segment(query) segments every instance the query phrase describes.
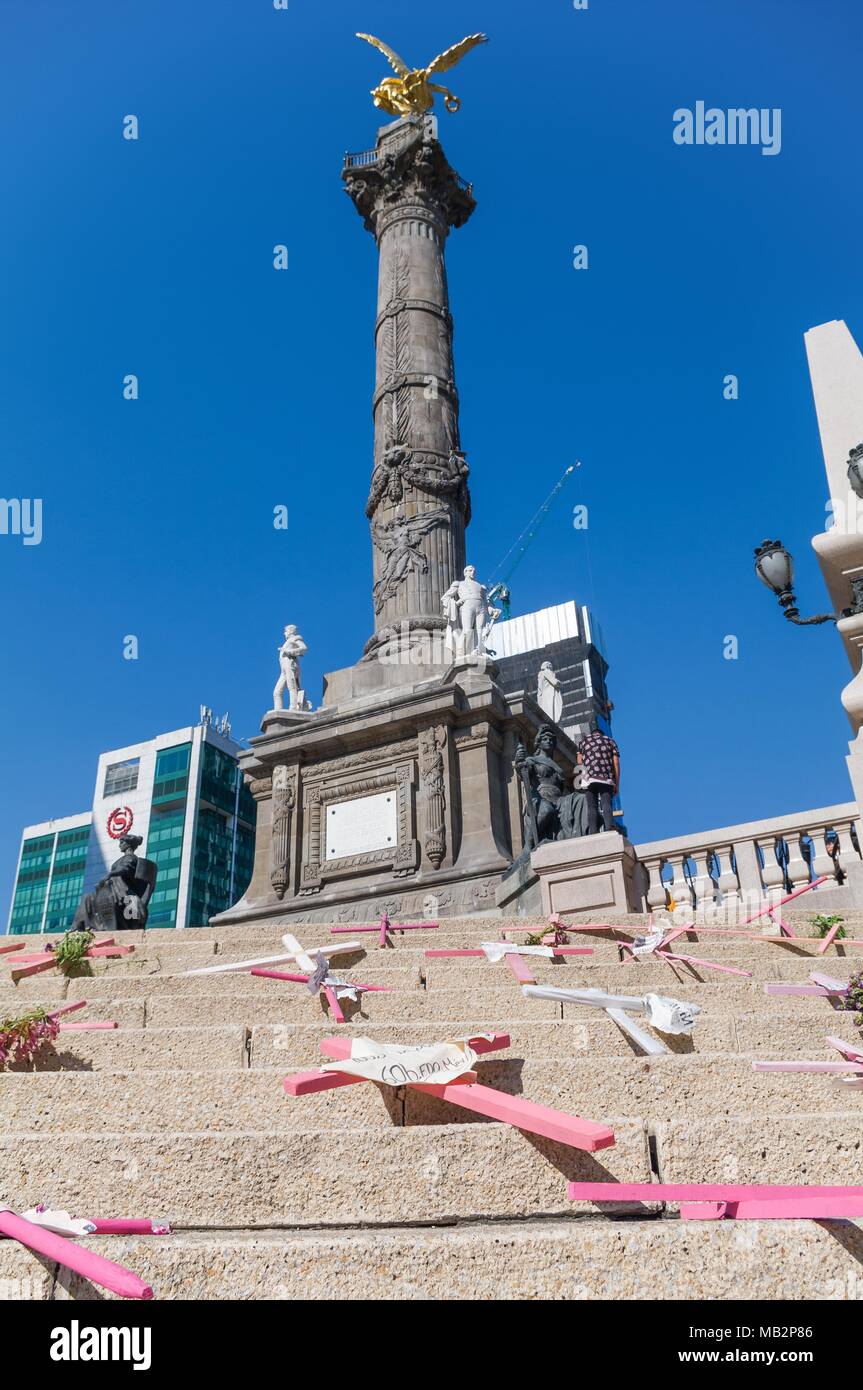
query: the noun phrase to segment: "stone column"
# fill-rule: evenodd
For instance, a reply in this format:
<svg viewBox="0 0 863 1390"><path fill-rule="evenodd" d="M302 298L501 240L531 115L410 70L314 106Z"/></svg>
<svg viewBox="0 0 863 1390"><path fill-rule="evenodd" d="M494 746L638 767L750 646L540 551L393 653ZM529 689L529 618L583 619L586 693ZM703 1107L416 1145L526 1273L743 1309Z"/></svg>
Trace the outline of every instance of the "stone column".
<svg viewBox="0 0 863 1390"><path fill-rule="evenodd" d="M379 248L379 282L376 327L376 383L373 401L374 465L367 507L373 550L375 633L366 645L367 658L409 646L424 653L424 664L447 664L440 636L445 626L439 598L465 567L465 528L469 520L468 471L460 443L444 248L449 229L463 225L475 207L470 189L450 166L434 134L436 124L427 117L407 117L381 129L375 150L347 158L343 173L346 189Z"/></svg>

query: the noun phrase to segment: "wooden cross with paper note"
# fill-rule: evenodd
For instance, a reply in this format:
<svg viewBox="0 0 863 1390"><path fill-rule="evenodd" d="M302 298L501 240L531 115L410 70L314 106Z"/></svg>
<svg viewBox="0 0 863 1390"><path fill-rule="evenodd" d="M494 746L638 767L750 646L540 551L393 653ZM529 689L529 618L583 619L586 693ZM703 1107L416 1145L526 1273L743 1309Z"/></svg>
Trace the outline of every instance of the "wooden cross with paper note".
<svg viewBox="0 0 863 1390"><path fill-rule="evenodd" d="M461 1109L495 1119L514 1127L590 1153L614 1145L616 1136L608 1125L597 1123L479 1084L473 1066L477 1055L510 1046L510 1037L504 1033L459 1038L432 1044L406 1047L379 1043L369 1038L332 1037L323 1039L319 1045L324 1056L338 1059L314 1071L295 1074L284 1078L285 1093L294 1098L362 1082L372 1082L395 1087L404 1086L436 1097Z"/></svg>

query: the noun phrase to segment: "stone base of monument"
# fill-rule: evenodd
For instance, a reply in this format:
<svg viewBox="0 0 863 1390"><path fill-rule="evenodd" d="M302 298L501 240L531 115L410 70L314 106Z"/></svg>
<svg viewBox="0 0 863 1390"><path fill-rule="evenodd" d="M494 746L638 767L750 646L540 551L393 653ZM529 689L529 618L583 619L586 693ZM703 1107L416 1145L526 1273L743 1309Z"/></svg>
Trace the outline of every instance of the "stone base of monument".
<svg viewBox="0 0 863 1390"><path fill-rule="evenodd" d="M495 905L503 917L539 917L542 913L542 895L538 873L529 861L520 865L500 881L495 893Z"/></svg>
<svg viewBox="0 0 863 1390"><path fill-rule="evenodd" d="M365 695L303 715L273 711L264 718L265 733L253 739L240 761L258 808L255 865L245 897L213 921L217 924L264 924L275 921L365 922L379 919L381 913L413 919L497 913L495 894L503 873L522 849L522 790L512 765L518 739L530 746L546 716L527 693L506 695L494 680L492 663L457 662L433 679ZM562 733L556 753L564 773L571 776L576 750Z"/></svg>
<svg viewBox="0 0 863 1390"><path fill-rule="evenodd" d="M563 920L578 913L595 912L604 916L641 910L641 896L637 885L635 848L615 830L542 845L530 856L530 875L525 874L524 906L516 895L508 907L519 915L541 914L544 918L556 914ZM513 875L511 879L500 885L499 895L517 877Z"/></svg>

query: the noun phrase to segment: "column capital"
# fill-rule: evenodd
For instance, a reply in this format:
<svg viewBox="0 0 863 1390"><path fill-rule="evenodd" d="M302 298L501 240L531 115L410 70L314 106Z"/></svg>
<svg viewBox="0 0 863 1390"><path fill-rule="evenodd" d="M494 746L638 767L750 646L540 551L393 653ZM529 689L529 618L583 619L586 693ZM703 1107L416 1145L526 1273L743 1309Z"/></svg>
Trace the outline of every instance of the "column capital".
<svg viewBox="0 0 863 1390"><path fill-rule="evenodd" d="M476 206L470 186L450 165L439 143L430 133L428 126L418 122L412 129L402 130L398 142L389 139L391 127L384 130L375 149L358 155L346 155L342 176L346 190L364 221L364 226L378 238L395 222L405 220L426 220L435 224L441 236L446 236L449 228L464 225Z"/></svg>

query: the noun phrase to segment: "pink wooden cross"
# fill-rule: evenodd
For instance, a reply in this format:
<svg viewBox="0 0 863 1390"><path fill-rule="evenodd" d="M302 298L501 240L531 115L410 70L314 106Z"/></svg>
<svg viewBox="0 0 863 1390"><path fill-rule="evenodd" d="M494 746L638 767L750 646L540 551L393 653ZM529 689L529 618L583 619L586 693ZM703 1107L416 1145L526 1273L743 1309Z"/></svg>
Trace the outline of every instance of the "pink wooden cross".
<svg viewBox="0 0 863 1390"><path fill-rule="evenodd" d="M678 962L744 977L751 978L752 972L739 968L688 955L673 953L668 950L668 946L689 928L681 927L669 931L649 955L670 962ZM641 958L630 942L621 942L619 947L621 960L621 964L626 964L628 960L636 960Z"/></svg>
<svg viewBox="0 0 863 1390"><path fill-rule="evenodd" d="M845 996L848 988L847 982L839 980L816 971L811 971L809 976L811 983L805 984L767 983L764 987L765 994L785 996L823 997Z"/></svg>
<svg viewBox="0 0 863 1390"><path fill-rule="evenodd" d="M569 1200L601 1202L642 1201L680 1202L680 1219L714 1220L719 1219L853 1218L863 1215L863 1186L813 1186L633 1183L606 1183L572 1182L568 1184Z"/></svg>
<svg viewBox="0 0 863 1390"><path fill-rule="evenodd" d="M571 1147L591 1152L615 1145L614 1132L609 1126L583 1119L522 1098L508 1095L477 1083L475 1072L468 1072L446 1084L408 1083L410 1089L429 1094L465 1110L499 1120L518 1129L557 1141ZM367 1079L348 1074L316 1071L285 1077L284 1086L288 1096L300 1096L361 1082ZM324 1056L347 1061L351 1055L351 1041L343 1036L322 1039L320 1046ZM508 1034L496 1034L491 1040L479 1037L469 1039L469 1044L475 1052L480 1053L510 1046Z"/></svg>
<svg viewBox="0 0 863 1390"><path fill-rule="evenodd" d="M536 984L536 979L525 960L515 949L505 953L503 959L519 983ZM485 951L478 949L439 949L437 950L426 950L424 953L427 958L486 957ZM555 960L566 955L593 955L593 948L581 947L555 946L551 948L555 954L544 959Z"/></svg>
<svg viewBox="0 0 863 1390"><path fill-rule="evenodd" d="M75 1022L58 1025L60 1032L73 1031L91 1031L112 1030L117 1028L117 1021L89 1021L87 1022ZM47 1017L53 1020L69 1013L78 1011L87 1006L87 1000L81 1000L63 1006L49 1013Z"/></svg>
<svg viewBox="0 0 863 1390"><path fill-rule="evenodd" d="M48 970L57 965L56 955L54 951L45 951L18 957L12 965L11 977L14 982ZM114 938L110 937L93 942L82 958L87 959L105 957L119 957L134 952L134 945L122 947L116 945Z"/></svg>
<svg viewBox="0 0 863 1390"><path fill-rule="evenodd" d="M403 923L391 923L385 910L379 924L374 924L331 927L331 933L336 934L342 933L352 934L356 932L379 932L379 948L392 947L393 943L390 939L390 933L419 929L439 929L439 922Z"/></svg>
<svg viewBox="0 0 863 1390"><path fill-rule="evenodd" d="M262 968L253 968L248 972L252 975L283 980L294 983L308 984L310 976L305 974L291 973ZM343 1023L347 1022L334 987L324 984L321 989L327 1000L336 1023ZM350 988L363 992L393 992L390 987L379 986L350 982Z"/></svg>
<svg viewBox="0 0 863 1390"><path fill-rule="evenodd" d="M568 944L568 930L557 914L550 916L549 921L551 930L545 932L541 939L541 944L551 946L556 948ZM534 934L532 925L528 923L521 927L509 928L501 931L501 938L505 940L518 935L527 933Z"/></svg>
<svg viewBox="0 0 863 1390"><path fill-rule="evenodd" d="M0 1208L0 1232L46 1258L76 1272L86 1279L123 1297L147 1300L153 1298L153 1290L130 1270L94 1252L83 1248L67 1237L61 1236L18 1215L6 1208Z"/></svg>

